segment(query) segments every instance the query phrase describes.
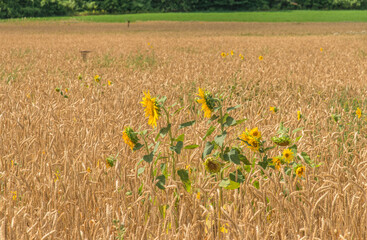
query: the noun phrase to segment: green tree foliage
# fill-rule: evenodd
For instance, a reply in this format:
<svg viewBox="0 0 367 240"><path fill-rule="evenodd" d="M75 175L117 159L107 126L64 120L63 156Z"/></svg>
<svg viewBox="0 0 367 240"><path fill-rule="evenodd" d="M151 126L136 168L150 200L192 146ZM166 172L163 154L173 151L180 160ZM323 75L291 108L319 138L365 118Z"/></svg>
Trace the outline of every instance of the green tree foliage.
<svg viewBox="0 0 367 240"><path fill-rule="evenodd" d="M79 12L104 13L128 13L151 12L177 12L200 11L244 11L267 10L305 9L367 9L367 0L0 0L0 18L38 17L47 16L57 16L77 14Z"/></svg>

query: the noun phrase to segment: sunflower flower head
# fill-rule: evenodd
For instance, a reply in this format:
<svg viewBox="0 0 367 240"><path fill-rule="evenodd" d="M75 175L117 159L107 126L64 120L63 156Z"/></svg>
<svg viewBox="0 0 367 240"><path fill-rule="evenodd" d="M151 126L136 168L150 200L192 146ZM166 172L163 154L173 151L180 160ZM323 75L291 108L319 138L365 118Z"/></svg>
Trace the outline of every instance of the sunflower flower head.
<svg viewBox="0 0 367 240"><path fill-rule="evenodd" d="M137 136L137 133L134 132L132 128L128 127L126 127L123 132L123 139L126 144L129 145L132 150L133 150L135 146L138 142L139 140Z"/></svg>
<svg viewBox="0 0 367 240"><path fill-rule="evenodd" d="M228 55L224 52L221 53L222 58L224 58Z"/></svg>
<svg viewBox="0 0 367 240"><path fill-rule="evenodd" d="M244 58L243 54L239 54L240 59L243 60L244 60Z"/></svg>
<svg viewBox="0 0 367 240"><path fill-rule="evenodd" d="M211 157L209 157L205 160L204 165L206 170L211 173L216 173L220 172L222 165L219 161Z"/></svg>
<svg viewBox="0 0 367 240"><path fill-rule="evenodd" d="M297 120L300 121L302 117L301 111L297 111Z"/></svg>
<svg viewBox="0 0 367 240"><path fill-rule="evenodd" d="M249 133L251 137L252 135L252 137L257 139L261 139L262 135L261 137L261 133L258 129L258 127L255 127L257 128L253 128Z"/></svg>
<svg viewBox="0 0 367 240"><path fill-rule="evenodd" d="M300 166L296 168L296 175L301 178L302 177L304 176L306 170L304 166Z"/></svg>
<svg viewBox="0 0 367 240"><path fill-rule="evenodd" d="M234 51L232 49L230 53L231 55L232 57L234 55Z"/></svg>
<svg viewBox="0 0 367 240"><path fill-rule="evenodd" d="M94 78L95 82L98 83L100 82L101 78L99 75L95 75Z"/></svg>
<svg viewBox="0 0 367 240"><path fill-rule="evenodd" d="M157 102L156 98L152 98L150 95L150 94L149 90L148 92L144 92L144 96L145 95L142 99L144 101L140 102L145 108L145 113L146 117L149 117L148 124L152 126L153 127L157 126L157 120L159 119L161 107L160 106Z"/></svg>
<svg viewBox="0 0 367 240"><path fill-rule="evenodd" d="M204 111L204 117L209 118L210 118L215 106L215 101L210 92L206 91L202 90L204 89L199 88L199 93L197 94L200 98L196 101L201 104L202 104L202 111Z"/></svg>
<svg viewBox="0 0 367 240"><path fill-rule="evenodd" d="M278 170L281 168L281 161L280 157L275 157L272 159L272 163L277 171Z"/></svg>
<svg viewBox="0 0 367 240"><path fill-rule="evenodd" d="M294 153L289 149L285 149L283 152L283 156L288 163L293 159L294 155Z"/></svg>
<svg viewBox="0 0 367 240"><path fill-rule="evenodd" d="M274 113L276 113L278 110L278 108L276 107L270 107L270 111Z"/></svg>
<svg viewBox="0 0 367 240"><path fill-rule="evenodd" d="M258 58L261 62L263 60L263 56L259 56Z"/></svg>
<svg viewBox="0 0 367 240"><path fill-rule="evenodd" d="M358 117L358 119L361 118L362 113L360 108L357 108L356 113L356 114Z"/></svg>

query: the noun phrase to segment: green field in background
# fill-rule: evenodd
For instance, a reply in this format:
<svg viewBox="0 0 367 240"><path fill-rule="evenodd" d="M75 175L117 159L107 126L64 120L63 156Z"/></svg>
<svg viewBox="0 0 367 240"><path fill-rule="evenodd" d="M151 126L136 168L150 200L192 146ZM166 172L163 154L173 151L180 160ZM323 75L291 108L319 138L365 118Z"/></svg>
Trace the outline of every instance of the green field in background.
<svg viewBox="0 0 367 240"><path fill-rule="evenodd" d="M140 21L197 21L220 22L367 22L367 10L346 10L324 11L298 10L293 11L280 11L258 12L213 12L203 13L199 12L191 13L152 13L132 14L110 15L95 15L83 16L61 17L34 18L3 20L4 21L48 21L69 20L73 20L89 22L125 22L129 19L131 22Z"/></svg>

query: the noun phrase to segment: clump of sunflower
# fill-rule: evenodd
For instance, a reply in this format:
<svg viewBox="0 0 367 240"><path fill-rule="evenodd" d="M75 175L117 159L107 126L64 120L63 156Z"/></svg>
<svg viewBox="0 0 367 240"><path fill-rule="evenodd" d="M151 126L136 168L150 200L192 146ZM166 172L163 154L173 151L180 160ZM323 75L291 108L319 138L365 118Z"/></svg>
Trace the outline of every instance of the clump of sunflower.
<svg viewBox="0 0 367 240"><path fill-rule="evenodd" d="M131 127L126 127L123 132L123 139L126 144L133 150L135 146L138 142L139 141L136 131L135 133Z"/></svg>
<svg viewBox="0 0 367 240"><path fill-rule="evenodd" d="M157 120L159 119L160 115L161 107L158 103L156 99L157 98L152 98L149 91L144 93L145 96L141 99L144 101L140 102L145 108L145 113L146 117L149 117L148 124L152 126L152 127L156 127L157 125Z"/></svg>
<svg viewBox="0 0 367 240"><path fill-rule="evenodd" d="M204 165L206 170L211 173L216 173L220 172L222 165L220 162L212 157L209 157L205 160Z"/></svg>
<svg viewBox="0 0 367 240"><path fill-rule="evenodd" d="M200 88L198 90L199 93L197 95L201 98L196 101L201 104L202 104L202 111L204 111L204 117L209 118L211 117L212 112L213 112L216 105L216 101L215 100L212 96L211 93Z"/></svg>
<svg viewBox="0 0 367 240"><path fill-rule="evenodd" d="M247 127L246 129L239 137L243 143L244 144L246 144L248 148L254 151L259 151L259 150L261 143L261 137L262 139L261 133L256 126L256 128L255 128L254 128L250 131L248 131Z"/></svg>

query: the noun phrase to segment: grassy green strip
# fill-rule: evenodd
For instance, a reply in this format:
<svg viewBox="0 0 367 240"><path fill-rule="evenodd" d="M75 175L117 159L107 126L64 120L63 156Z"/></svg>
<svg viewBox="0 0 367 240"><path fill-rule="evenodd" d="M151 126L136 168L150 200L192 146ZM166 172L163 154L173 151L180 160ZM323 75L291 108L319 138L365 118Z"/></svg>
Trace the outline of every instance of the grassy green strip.
<svg viewBox="0 0 367 240"><path fill-rule="evenodd" d="M322 11L300 10L295 11L280 11L258 12L219 12L197 13L152 13L134 14L112 15L94 15L84 16L62 17L30 18L25 20L21 19L1 20L4 21L46 21L73 20L89 22L125 22L129 19L131 22L140 21L195 21L218 22L367 22L367 10L344 10Z"/></svg>

